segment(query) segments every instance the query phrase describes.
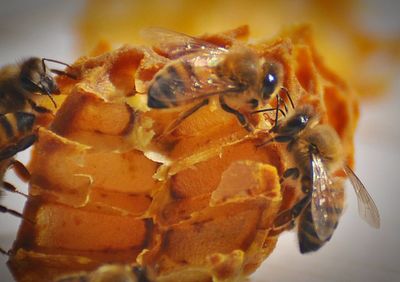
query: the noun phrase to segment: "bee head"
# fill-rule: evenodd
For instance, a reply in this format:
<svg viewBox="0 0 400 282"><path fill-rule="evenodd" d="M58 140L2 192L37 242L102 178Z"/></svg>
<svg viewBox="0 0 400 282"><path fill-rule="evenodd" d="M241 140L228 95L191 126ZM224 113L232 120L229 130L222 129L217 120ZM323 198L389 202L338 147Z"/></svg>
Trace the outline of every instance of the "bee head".
<svg viewBox="0 0 400 282"><path fill-rule="evenodd" d="M277 130L279 134L283 135L292 136L298 135L301 132L307 127L312 126L317 119L314 111L312 107L306 106L297 107L293 114L287 118L285 120L283 124L279 126Z"/></svg>
<svg viewBox="0 0 400 282"><path fill-rule="evenodd" d="M60 92L54 79L51 75L49 70L41 58L33 57L24 61L21 66L20 79L23 86L26 91L31 92L37 92L43 95L59 94Z"/></svg>

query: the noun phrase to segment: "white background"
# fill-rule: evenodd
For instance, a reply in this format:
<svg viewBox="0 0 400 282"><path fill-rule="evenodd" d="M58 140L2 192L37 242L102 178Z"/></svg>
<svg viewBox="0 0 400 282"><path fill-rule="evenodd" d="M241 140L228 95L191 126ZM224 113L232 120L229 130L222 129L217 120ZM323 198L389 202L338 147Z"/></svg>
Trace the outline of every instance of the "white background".
<svg viewBox="0 0 400 282"><path fill-rule="evenodd" d="M281 235L276 249L271 256L251 278L252 282L272 281L400 281L400 184L400 107L400 78L393 87L380 101L364 102L356 138L356 172L365 184L380 210L382 225L381 230L373 230L358 217L355 196L351 189L347 190L347 208L331 241L318 252L310 255L299 255L296 236L293 232ZM0 64L13 63L19 59L30 56L53 58L66 62L73 62L77 55L74 31L84 4L82 1L8 1L0 0ZM387 1L370 1L370 8L367 14L374 18L369 24L374 28L388 28L396 30L400 34L399 12L400 5ZM0 214L0 246L6 249L10 247L20 220L6 214ZM24 199L19 196L7 194L2 200L2 205L22 211ZM6 257L0 255L0 282L13 281L5 264ZM9 178L12 182L17 183L15 179Z"/></svg>

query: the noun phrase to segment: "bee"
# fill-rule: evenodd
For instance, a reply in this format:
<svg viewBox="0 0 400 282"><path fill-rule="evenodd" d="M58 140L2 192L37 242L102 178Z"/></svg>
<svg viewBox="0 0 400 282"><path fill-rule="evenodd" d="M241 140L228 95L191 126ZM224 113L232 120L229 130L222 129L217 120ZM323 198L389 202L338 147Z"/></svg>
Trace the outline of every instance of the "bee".
<svg viewBox="0 0 400 282"><path fill-rule="evenodd" d="M182 114L165 131L170 132L175 128L186 118L208 103L211 96L218 96L221 108L228 113L235 115L240 124L249 132L254 129L245 115L253 111L258 107L266 105L274 93L279 89L280 79L279 66L277 62L268 61L258 56L254 50L241 44L235 44L229 49L221 47L187 35L162 29L152 28L144 30L144 36L153 40L157 49L168 56L172 61L163 67L149 84L147 106L154 109L164 109L193 104L191 108Z"/></svg>
<svg viewBox="0 0 400 282"><path fill-rule="evenodd" d="M17 174L23 180L27 180L29 177L29 173L23 164L13 159L13 157L16 153L25 149L32 145L37 139L36 134L32 132L35 120L35 114L24 112L16 112L14 113L9 113L0 115L0 166L1 188L7 191L19 194L25 196L28 196L21 192L13 185L3 179L6 172L11 166ZM0 204L0 213L7 213L20 218L24 218L22 214L14 210L8 208ZM9 252L1 248L0 251L3 255L9 255ZM0 198L4 192L0 189Z"/></svg>
<svg viewBox="0 0 400 282"><path fill-rule="evenodd" d="M18 64L12 64L0 68L0 180L2 188L8 191L17 193L26 196L26 195L20 192L11 184L3 180L7 170L12 167L23 181L29 179L29 173L24 165L13 159L14 155L30 147L37 139L36 133L34 129L36 120L36 114L52 112L50 110L38 105L34 101L34 94L47 95L56 108L56 104L51 95L60 93L57 85L51 73L68 76L75 79L75 76L64 71L48 68L45 63L47 61L64 65L70 67L67 64L54 60L43 58L31 57ZM11 214L22 218L22 215L18 212L0 205L0 212ZM0 249L0 253L7 254L3 249ZM0 190L1 197L2 190Z"/></svg>
<svg viewBox="0 0 400 282"><path fill-rule="evenodd" d="M2 188L7 191L19 194L27 198L27 195L17 190L15 186L3 180L4 175L9 168L13 168L17 175L23 180L27 180L29 173L25 166L20 162L11 158L0 161L0 173L2 181ZM7 213L22 219L24 219L23 215L19 212L15 210L6 207L0 204L0 213ZM5 250L0 247L0 254L8 256L10 255L10 252ZM3 191L0 189L0 200L3 195Z"/></svg>
<svg viewBox="0 0 400 282"><path fill-rule="evenodd" d="M342 168L348 177L356 193L358 201L358 210L361 218L374 228L380 228L380 218L378 209L365 187L357 176L345 163L343 150L339 136L331 126L326 124L320 124L319 119L312 106L301 106L296 108L292 114L287 117L273 129L274 137L261 145L265 145L271 142L286 143L288 152L292 154L296 167L290 168L283 173L283 179L293 178L297 180L300 176L301 187L304 197L291 208L280 213L274 223L274 228L281 228L299 218L298 236L300 252L305 253L318 250L330 239L337 226L343 207L344 198L343 183L339 178L332 177L334 172Z"/></svg>
<svg viewBox="0 0 400 282"><path fill-rule="evenodd" d="M55 60L43 58L31 57L18 64L13 64L5 66L0 69L0 129L1 133L0 138L0 162L9 158L33 144L36 140L35 134L31 134L36 118L36 113L47 113L52 111L34 103L34 97L36 94L48 96L56 109L56 104L51 95L61 93L51 73L62 75L66 75L72 78L76 78L74 75L60 70L50 69L46 66L46 61L57 63L69 67L69 65Z"/></svg>
<svg viewBox="0 0 400 282"><path fill-rule="evenodd" d="M4 66L0 70L0 114L21 111L26 111L28 105L35 111L41 113L51 111L35 104L33 98L35 94L46 95L50 98L55 108L56 104L52 97L52 95L61 93L51 73L66 75L70 77L75 78L73 75L63 71L54 69L49 69L45 63L47 61L64 65L69 67L69 65L59 61L43 58L31 57L18 64L12 64Z"/></svg>

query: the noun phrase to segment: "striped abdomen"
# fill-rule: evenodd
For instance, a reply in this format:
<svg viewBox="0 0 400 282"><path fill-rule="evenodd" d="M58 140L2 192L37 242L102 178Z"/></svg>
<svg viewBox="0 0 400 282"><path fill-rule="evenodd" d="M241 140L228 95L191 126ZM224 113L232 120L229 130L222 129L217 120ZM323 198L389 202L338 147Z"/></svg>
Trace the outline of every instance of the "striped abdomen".
<svg viewBox="0 0 400 282"><path fill-rule="evenodd" d="M330 240L333 233L325 240L321 240L318 236L316 232L311 209L311 203L309 202L303 211L299 219L298 228L298 237L300 252L305 253L316 251L321 248L324 244ZM332 207L331 213L336 213L336 216L328 216L330 223L333 228L332 230L337 229L338 221L334 219L339 219L343 209L344 203L344 191L341 182L337 182L335 186L331 188L337 193L335 207Z"/></svg>
<svg viewBox="0 0 400 282"><path fill-rule="evenodd" d="M186 104L196 99L195 92L196 83L198 83L194 69L188 62L182 61L178 61L173 64L168 65L159 72L150 86L148 92L148 106L151 108L170 108Z"/></svg>
<svg viewBox="0 0 400 282"><path fill-rule="evenodd" d="M13 156L20 151L24 150L30 146L35 142L36 138L32 132L33 127L35 122L35 115L30 113L20 112L16 112L14 113L8 113L0 116L0 160L4 160Z"/></svg>
<svg viewBox="0 0 400 282"><path fill-rule="evenodd" d="M322 247L326 242L330 240L330 237L324 241L320 240L315 230L311 210L311 206L309 203L305 209L302 214L299 220L298 233L299 248L301 253L306 253L316 251Z"/></svg>

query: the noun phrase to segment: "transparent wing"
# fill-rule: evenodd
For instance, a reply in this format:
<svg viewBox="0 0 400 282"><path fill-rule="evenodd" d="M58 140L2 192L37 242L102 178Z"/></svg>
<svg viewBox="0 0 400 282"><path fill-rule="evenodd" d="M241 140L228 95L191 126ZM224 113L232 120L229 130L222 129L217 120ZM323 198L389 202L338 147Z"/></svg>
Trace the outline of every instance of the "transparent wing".
<svg viewBox="0 0 400 282"><path fill-rule="evenodd" d="M218 46L197 38L181 33L161 28L153 27L142 29L141 33L142 37L149 40L157 49L166 54L169 58L174 59L190 54L200 52L227 52L227 49Z"/></svg>
<svg viewBox="0 0 400 282"><path fill-rule="evenodd" d="M224 55L218 54L198 54L191 56L185 56L172 61L162 69L152 82L148 90L149 97L158 103L171 105L183 105L191 102L226 93L241 92L244 88L239 84L228 78L222 77L216 73L216 66L224 59Z"/></svg>
<svg viewBox="0 0 400 282"><path fill-rule="evenodd" d="M371 226L375 228L380 228L380 217L378 209L372 198L361 181L351 169L349 166L345 166L344 170L349 178L356 193L358 202L358 209L360 217L364 220Z"/></svg>
<svg viewBox="0 0 400 282"><path fill-rule="evenodd" d="M312 187L311 210L315 230L318 236L321 241L327 241L333 233L337 225L341 210L336 207L336 195L332 181L329 177L326 167L318 154L311 153L312 179Z"/></svg>

